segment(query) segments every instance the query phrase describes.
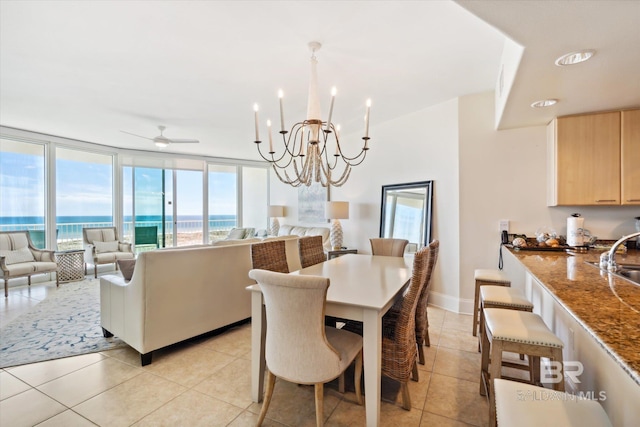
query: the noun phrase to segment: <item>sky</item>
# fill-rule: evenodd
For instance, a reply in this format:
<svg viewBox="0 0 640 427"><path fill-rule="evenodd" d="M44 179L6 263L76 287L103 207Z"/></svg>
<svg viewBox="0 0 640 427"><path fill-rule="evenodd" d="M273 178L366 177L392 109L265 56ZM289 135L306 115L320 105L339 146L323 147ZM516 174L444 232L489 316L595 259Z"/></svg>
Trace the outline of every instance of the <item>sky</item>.
<svg viewBox="0 0 640 427"><path fill-rule="evenodd" d="M112 216L112 167L110 163L96 163L65 159L56 159L56 201L57 216ZM44 216L45 202L44 156L6 151L0 151L0 217L13 216ZM202 215L202 191L203 185L201 172L179 170L177 176L177 195L178 215ZM235 173L210 173L209 181L210 191L210 214L235 214L236 186ZM160 170L156 169L138 168L136 176L138 190L146 189L145 195L136 197L136 212L148 214L160 209L162 187ZM173 197L171 173L167 173L166 202ZM131 190L125 190L124 213L131 212ZM131 168L125 168L123 183L130 185L131 179ZM172 207L167 203L169 215Z"/></svg>

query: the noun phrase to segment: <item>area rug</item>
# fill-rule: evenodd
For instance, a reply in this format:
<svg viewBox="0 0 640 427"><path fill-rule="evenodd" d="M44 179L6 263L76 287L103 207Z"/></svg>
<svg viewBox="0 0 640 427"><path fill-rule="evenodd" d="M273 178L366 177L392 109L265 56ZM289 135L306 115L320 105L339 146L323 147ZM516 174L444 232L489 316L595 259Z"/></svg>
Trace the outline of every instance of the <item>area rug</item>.
<svg viewBox="0 0 640 427"><path fill-rule="evenodd" d="M28 312L15 319L0 330L0 368L1 368L102 351L127 346L124 342L115 337L104 339L100 323L100 300L99 279L89 279L78 282L62 284L44 300L36 305Z"/></svg>

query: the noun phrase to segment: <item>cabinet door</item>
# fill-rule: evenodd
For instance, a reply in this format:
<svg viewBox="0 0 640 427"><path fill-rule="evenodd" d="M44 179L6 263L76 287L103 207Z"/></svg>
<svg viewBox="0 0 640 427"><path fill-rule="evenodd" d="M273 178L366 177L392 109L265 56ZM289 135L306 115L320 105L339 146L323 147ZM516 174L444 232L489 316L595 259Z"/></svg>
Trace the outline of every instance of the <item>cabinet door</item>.
<svg viewBox="0 0 640 427"><path fill-rule="evenodd" d="M622 205L640 205L640 110L622 111L622 133L621 137L622 163L622 189Z"/></svg>
<svg viewBox="0 0 640 427"><path fill-rule="evenodd" d="M557 166L557 205L620 205L620 112L605 113L584 115L558 118L556 132Z"/></svg>

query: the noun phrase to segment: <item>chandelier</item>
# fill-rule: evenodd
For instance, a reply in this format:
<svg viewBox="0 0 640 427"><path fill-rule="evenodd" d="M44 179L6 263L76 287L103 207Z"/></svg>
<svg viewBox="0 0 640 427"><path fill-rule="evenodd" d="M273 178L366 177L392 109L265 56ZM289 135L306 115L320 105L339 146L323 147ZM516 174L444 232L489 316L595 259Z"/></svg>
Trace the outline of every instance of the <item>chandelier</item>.
<svg viewBox="0 0 640 427"><path fill-rule="evenodd" d="M290 131L285 129L282 89L278 94L279 99L282 145L276 150L272 136L271 120L267 120L267 124L269 143L268 152L264 154L261 148L262 142L259 137L258 104L254 104L255 118L255 140L260 156L271 164L275 173L281 182L296 187L303 185L309 186L314 182L318 182L324 187L332 186L337 187L342 186L349 178L352 167L363 163L368 150L369 132L369 119L371 100L367 100L366 105L364 142L359 153L351 157L344 152L340 140L340 126L332 123L332 115L336 91L336 87L332 88L330 106L327 121L322 121L320 111L320 104L317 91L317 60L315 53L322 45L317 42L310 42L308 47L312 50L311 63L311 73L308 96L307 118L293 125Z"/></svg>

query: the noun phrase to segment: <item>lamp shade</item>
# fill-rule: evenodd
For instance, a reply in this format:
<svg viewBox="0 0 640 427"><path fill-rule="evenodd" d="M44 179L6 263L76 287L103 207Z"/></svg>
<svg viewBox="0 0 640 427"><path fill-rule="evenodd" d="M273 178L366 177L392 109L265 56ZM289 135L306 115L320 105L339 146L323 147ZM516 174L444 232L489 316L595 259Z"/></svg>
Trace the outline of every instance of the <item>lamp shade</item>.
<svg viewBox="0 0 640 427"><path fill-rule="evenodd" d="M284 206L276 205L270 205L268 209L269 218L270 217L283 217L284 215Z"/></svg>
<svg viewBox="0 0 640 427"><path fill-rule="evenodd" d="M349 202L339 201L333 201L331 202L327 202L325 208L325 215L327 219L349 219Z"/></svg>

